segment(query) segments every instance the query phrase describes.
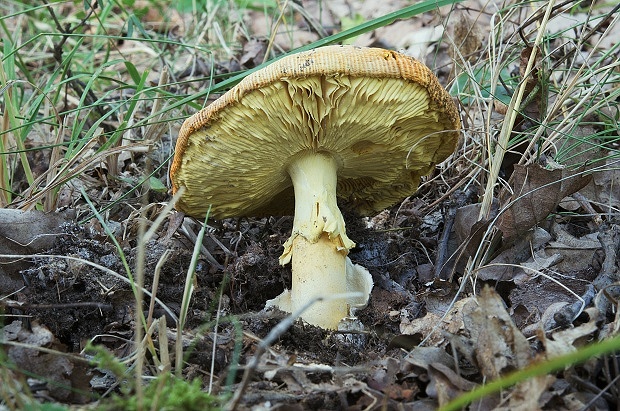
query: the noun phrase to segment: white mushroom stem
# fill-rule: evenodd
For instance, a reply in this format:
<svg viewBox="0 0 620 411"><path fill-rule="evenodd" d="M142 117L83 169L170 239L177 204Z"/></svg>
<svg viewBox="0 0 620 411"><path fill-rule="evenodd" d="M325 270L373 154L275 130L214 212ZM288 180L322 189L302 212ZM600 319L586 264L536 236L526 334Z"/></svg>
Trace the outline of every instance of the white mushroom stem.
<svg viewBox="0 0 620 411"><path fill-rule="evenodd" d="M288 170L295 191L295 213L291 236L284 245L285 250L279 261L284 265L291 259L287 251L297 236L301 236L311 243L316 243L326 232L337 251L346 256L349 250L356 245L346 235L344 219L338 207L336 194L338 166L334 158L328 154L318 153L311 153L296 159L289 165Z"/></svg>
<svg viewBox="0 0 620 411"><path fill-rule="evenodd" d="M288 168L295 192L295 213L292 234L284 245L284 251L280 259L282 266L292 260L292 289L269 301L267 305L274 305L285 311L294 312L315 297L331 297L360 290L368 293L373 284L367 271L361 267L355 270L351 269L352 265L349 260L349 272L356 277L354 281L347 281L347 252L356 245L346 236L344 219L337 205L336 192L338 164L331 155L319 153L311 153L296 159ZM302 314L302 318L309 323L331 329L336 329L341 319L350 315L349 305L351 301L344 297L317 302ZM358 298L354 304L359 305L360 299L366 302L368 295ZM365 284L361 288L358 283Z"/></svg>

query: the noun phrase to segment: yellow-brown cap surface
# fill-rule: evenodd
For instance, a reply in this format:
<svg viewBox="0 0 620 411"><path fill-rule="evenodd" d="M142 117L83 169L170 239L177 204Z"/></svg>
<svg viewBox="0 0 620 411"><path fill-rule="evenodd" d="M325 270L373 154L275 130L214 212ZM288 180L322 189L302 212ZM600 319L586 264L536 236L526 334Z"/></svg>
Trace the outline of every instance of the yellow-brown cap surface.
<svg viewBox="0 0 620 411"><path fill-rule="evenodd" d="M459 135L460 123L455 103L430 70L415 59L390 50L346 46L328 46L285 57L250 75L209 106L187 119L180 130L170 174L174 193L183 185L187 189L176 207L189 215L204 216L211 204L211 215L216 218L292 214L295 194L286 168L294 159L313 151L332 155L339 165L337 193L362 214L378 211L416 192L421 176L427 174L454 151Z"/></svg>

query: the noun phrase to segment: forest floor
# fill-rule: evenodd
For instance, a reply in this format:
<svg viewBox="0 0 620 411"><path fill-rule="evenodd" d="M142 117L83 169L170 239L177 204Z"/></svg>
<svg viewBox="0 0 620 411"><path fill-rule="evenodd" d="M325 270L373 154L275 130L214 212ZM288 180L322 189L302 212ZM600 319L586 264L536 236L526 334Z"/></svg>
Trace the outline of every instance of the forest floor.
<svg viewBox="0 0 620 411"><path fill-rule="evenodd" d="M513 92L518 88L531 51L521 36L535 40L548 2L530 4L468 1L393 23L350 40L351 44L396 49L427 63L458 101L465 131L456 153L423 181L418 192L377 215L362 217L344 209L348 234L356 243L348 257L369 270L375 283L367 306L356 313L362 326L354 332L324 330L299 321L278 329L288 313L264 309L266 302L290 287L290 267L277 264L294 222L290 216L210 221L195 268L194 287L182 334L176 330L195 242L202 223L170 209L167 170L181 120L194 110L170 111L156 138L147 138L147 125L122 139L113 153L92 160L101 139L83 150L84 158L72 165L76 176L57 188L48 212L34 210L26 174L15 171L11 190L22 193L0 210L0 305L3 321L3 381L0 409L16 409L23 392L40 402L79 407L103 407L112 393L136 391L112 369L111 361L92 365L94 344L131 370L136 366L136 352L143 352L142 375L154 378L174 368L176 340L181 334L184 351L183 380L199 379L201 388L215 397L231 409L435 409L482 384L617 335L620 270L620 187L618 113L620 70L618 63L620 26L614 2L564 3L551 10L538 67L550 70L544 79L534 78L526 115L514 120L512 135L516 141L500 160L495 186L487 187L495 152L488 143L499 136ZM271 16L262 9L219 9L238 32L228 53L213 53L212 58L142 59L137 42L117 40L115 53L131 62L153 88L163 77L165 64L175 82L166 92L188 95L208 86L208 75L220 76L261 64L269 48L282 52L407 6L407 1L363 2L295 2L273 33ZM535 376L476 400L471 409L617 409L620 404L620 359L611 354ZM154 8L141 17L145 28L178 39L187 36L194 21L190 12L170 12L165 20ZM37 177L49 170L52 154L42 129L34 127L26 157ZM156 295L157 303L145 294L142 308L148 331L141 350L136 349L136 293L133 275L144 273L144 289ZM495 68L507 75L489 99L492 72L484 70L494 49L504 61ZM55 6L59 18L80 20L77 5ZM110 116L100 127L117 128L126 118ZM136 121L151 114L150 104L135 110ZM568 93L561 87L574 80L584 86ZM533 137L553 142L527 146ZM67 97L64 110L81 102ZM4 24L27 24L13 17ZM536 134L541 126L554 131Z"/></svg>

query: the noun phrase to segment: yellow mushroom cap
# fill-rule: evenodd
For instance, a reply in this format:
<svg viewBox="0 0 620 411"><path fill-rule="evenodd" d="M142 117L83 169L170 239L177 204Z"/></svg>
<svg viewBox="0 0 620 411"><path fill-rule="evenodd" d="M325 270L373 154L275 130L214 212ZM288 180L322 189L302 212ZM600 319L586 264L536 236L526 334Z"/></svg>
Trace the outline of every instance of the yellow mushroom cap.
<svg viewBox="0 0 620 411"><path fill-rule="evenodd" d="M294 211L294 191L286 168L293 160L309 153L324 153L333 157L338 165L337 194L362 215L382 210L416 191L421 177L431 172L436 164L444 160L454 151L459 135L460 123L457 109L451 97L425 65L410 57L390 50L349 46L328 46L287 56L251 74L209 106L187 119L180 130L170 174L173 192L183 185L187 190L177 204L178 209L190 215L204 216L211 204L211 215L216 218L243 216L288 215Z"/></svg>

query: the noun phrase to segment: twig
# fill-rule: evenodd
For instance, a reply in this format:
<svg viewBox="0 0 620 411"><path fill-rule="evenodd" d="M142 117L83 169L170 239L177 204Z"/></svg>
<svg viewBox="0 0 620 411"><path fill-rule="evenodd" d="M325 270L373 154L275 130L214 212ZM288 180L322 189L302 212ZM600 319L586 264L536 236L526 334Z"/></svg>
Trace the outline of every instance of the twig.
<svg viewBox="0 0 620 411"><path fill-rule="evenodd" d="M204 258L212 265L218 269L223 269L223 267L212 255L203 245L201 248L201 252ZM196 242L197 236L193 231L189 229L184 225L182 225L179 231L194 243Z"/></svg>
<svg viewBox="0 0 620 411"><path fill-rule="evenodd" d="M617 283L620 279L620 269L616 264L618 254L620 250L620 226L616 225L609 226L605 224L601 226L601 230L598 235L605 257L600 272L597 277L592 283L599 293L595 300L595 306L604 314L610 307L610 303L615 300L611 297L618 297L614 288L614 295L612 296L609 287Z"/></svg>
<svg viewBox="0 0 620 411"><path fill-rule="evenodd" d="M469 193L461 191L457 191L454 196L453 199L448 206L448 210L445 217L443 230L437 249L437 256L435 262L435 278L448 279L441 275L442 270L448 259L448 243L455 220L456 214L458 209L466 204L473 193Z"/></svg>
<svg viewBox="0 0 620 411"><path fill-rule="evenodd" d="M554 314L553 319L554 321L544 328L548 331L557 327L569 327L578 316L583 312L584 308L588 306L596 296L596 292L592 284L588 284L584 293L581 298L571 304L568 304L562 307L559 311Z"/></svg>
<svg viewBox="0 0 620 411"><path fill-rule="evenodd" d="M65 309L87 307L93 307L99 309L103 311L112 311L113 309L112 304L101 303L97 302L77 302L73 303L53 304L33 304L21 303L13 301L5 301L0 304L6 307L18 309Z"/></svg>

